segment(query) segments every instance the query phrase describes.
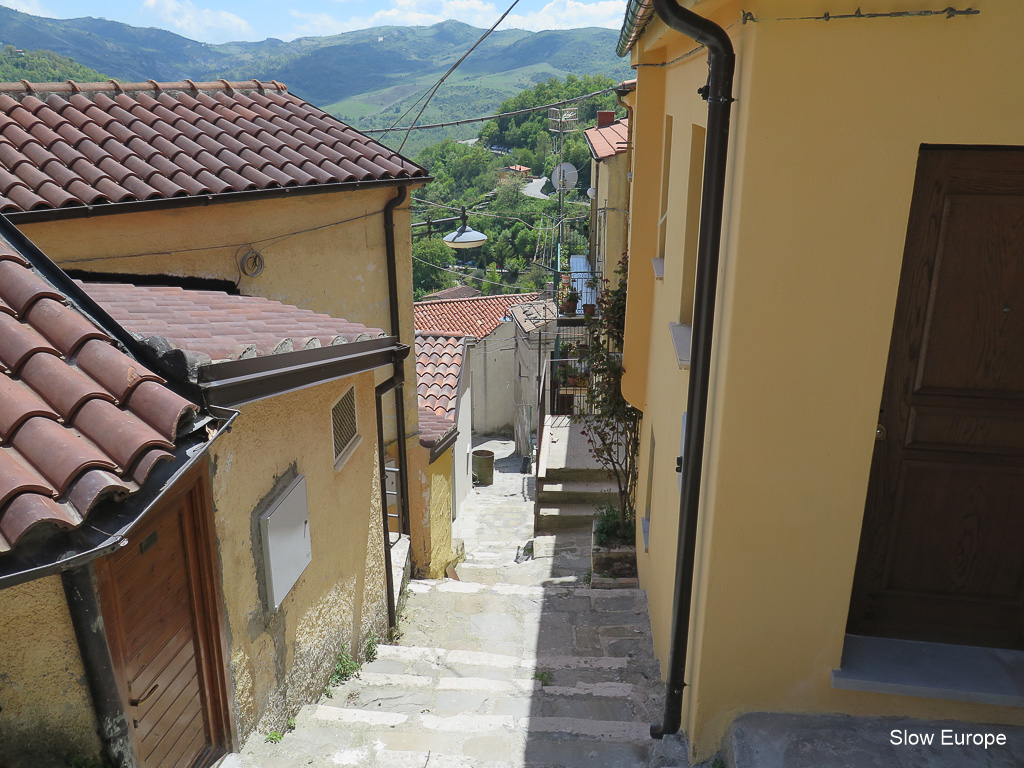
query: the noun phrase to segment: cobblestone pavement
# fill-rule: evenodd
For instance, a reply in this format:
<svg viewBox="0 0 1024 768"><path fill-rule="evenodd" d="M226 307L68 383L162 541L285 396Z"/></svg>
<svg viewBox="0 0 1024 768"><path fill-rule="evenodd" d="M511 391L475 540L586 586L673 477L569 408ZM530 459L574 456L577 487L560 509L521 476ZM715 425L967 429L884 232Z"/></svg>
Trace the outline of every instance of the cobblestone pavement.
<svg viewBox="0 0 1024 768"><path fill-rule="evenodd" d="M663 688L651 645L645 594L638 589L592 590L585 583L590 567L590 531L569 531L533 538L533 478L520 472L522 462L508 440L476 441L474 447L495 451L494 485L471 490L455 523L455 535L464 540L467 560L456 569L459 579L413 581L407 590L398 645L379 647L376 660L365 665L357 677L332 689L332 696L301 710L294 729L277 745L253 738L234 765L249 768L290 768L294 766L387 766L391 768L522 768L629 768L659 764L648 729L658 718Z"/></svg>

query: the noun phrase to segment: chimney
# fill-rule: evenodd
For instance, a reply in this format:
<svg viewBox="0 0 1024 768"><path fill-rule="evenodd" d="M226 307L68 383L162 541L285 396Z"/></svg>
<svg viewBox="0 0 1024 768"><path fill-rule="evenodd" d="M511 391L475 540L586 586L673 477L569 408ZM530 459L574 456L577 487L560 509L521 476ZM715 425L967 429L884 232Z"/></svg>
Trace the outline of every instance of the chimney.
<svg viewBox="0 0 1024 768"><path fill-rule="evenodd" d="M597 128L603 128L615 122L615 115L614 111L597 111Z"/></svg>

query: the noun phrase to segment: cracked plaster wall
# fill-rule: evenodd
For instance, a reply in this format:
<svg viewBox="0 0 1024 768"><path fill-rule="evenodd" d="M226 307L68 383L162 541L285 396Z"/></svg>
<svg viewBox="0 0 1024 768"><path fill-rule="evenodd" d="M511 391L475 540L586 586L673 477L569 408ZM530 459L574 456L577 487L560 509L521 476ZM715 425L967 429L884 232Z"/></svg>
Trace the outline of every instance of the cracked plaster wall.
<svg viewBox="0 0 1024 768"><path fill-rule="evenodd" d="M384 636L387 627L379 489L377 476L373 374L367 373L243 406L231 432L212 445L214 504L239 741L254 733L280 729L301 705L318 698L342 648L356 656L370 635ZM299 473L306 476L312 560L275 613L268 608L263 579L263 557L256 520ZM330 408L354 384L356 388L357 428L361 440L346 461L335 468Z"/></svg>
<svg viewBox="0 0 1024 768"><path fill-rule="evenodd" d="M98 757L100 746L96 723L74 632L59 577L51 576L0 591L0 616L4 620L0 634L0 764L6 768L45 768L67 765L72 759Z"/></svg>

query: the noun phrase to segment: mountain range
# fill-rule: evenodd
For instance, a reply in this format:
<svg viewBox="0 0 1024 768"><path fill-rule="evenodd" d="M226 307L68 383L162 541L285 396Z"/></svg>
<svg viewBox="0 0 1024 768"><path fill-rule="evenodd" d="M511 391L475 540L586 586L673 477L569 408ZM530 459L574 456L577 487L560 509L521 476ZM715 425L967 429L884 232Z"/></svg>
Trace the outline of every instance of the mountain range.
<svg viewBox="0 0 1024 768"><path fill-rule="evenodd" d="M481 35L484 31L453 20L426 27L379 27L323 37L306 37L287 42L275 39L214 45L198 42L164 30L137 27L100 18L48 19L0 7L0 42L21 49L47 49L70 57L81 64L125 82L197 80L276 80L287 84L291 91L360 129L393 125ZM447 80L422 115L420 123L461 119L491 113L502 100L547 78L600 73L619 79L631 76L627 63L615 56L616 30L599 28L543 31L503 30L492 33ZM405 154L444 136L462 137L474 135L479 127L467 126L461 130L420 132L406 145ZM402 124L416 114L417 106Z"/></svg>

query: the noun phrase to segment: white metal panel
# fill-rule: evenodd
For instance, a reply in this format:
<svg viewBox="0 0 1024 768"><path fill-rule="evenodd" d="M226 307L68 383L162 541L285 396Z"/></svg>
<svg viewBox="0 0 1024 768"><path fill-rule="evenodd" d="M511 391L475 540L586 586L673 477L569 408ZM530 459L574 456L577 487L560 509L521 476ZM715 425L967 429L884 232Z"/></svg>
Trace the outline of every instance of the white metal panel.
<svg viewBox="0 0 1024 768"><path fill-rule="evenodd" d="M273 611L277 611L284 599L312 559L307 496L305 476L300 474L285 490L271 508L260 516L259 520L264 556L264 570L268 602Z"/></svg>

